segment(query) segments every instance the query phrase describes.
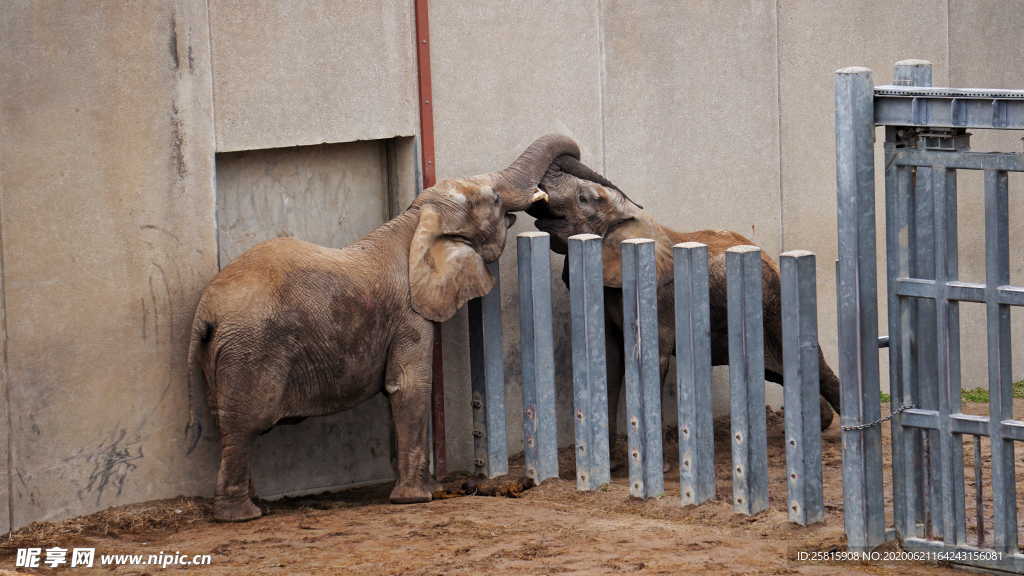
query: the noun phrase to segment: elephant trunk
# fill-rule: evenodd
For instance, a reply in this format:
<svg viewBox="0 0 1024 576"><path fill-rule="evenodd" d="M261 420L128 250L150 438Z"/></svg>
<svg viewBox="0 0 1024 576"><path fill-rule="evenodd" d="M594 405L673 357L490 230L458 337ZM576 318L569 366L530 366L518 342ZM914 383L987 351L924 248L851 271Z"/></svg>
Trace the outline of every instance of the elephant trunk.
<svg viewBox="0 0 1024 576"><path fill-rule="evenodd" d="M578 178L599 184L607 188L611 188L621 193L626 199L637 207L643 210L643 206L634 201L619 188L605 177L581 162L578 158L570 155L558 157L555 161L559 168L564 172Z"/></svg>
<svg viewBox="0 0 1024 576"><path fill-rule="evenodd" d="M565 155L575 158L580 158L580 149L576 142L567 136L556 134L548 134L537 139L507 168L493 174L497 188L507 211L522 211L530 205L534 190L541 180L555 158Z"/></svg>

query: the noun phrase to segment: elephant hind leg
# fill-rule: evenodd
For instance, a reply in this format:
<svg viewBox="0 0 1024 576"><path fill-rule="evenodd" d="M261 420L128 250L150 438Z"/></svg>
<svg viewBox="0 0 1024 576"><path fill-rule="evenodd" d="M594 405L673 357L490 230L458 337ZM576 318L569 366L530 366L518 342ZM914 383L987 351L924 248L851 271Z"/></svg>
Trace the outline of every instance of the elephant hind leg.
<svg viewBox="0 0 1024 576"><path fill-rule="evenodd" d="M214 501L213 514L216 521L233 522L251 520L261 516L261 510L252 501L253 494L251 474L251 462L252 450L256 432L247 430L241 431L231 430L229 424L226 431L222 422L221 447L221 456Z"/></svg>

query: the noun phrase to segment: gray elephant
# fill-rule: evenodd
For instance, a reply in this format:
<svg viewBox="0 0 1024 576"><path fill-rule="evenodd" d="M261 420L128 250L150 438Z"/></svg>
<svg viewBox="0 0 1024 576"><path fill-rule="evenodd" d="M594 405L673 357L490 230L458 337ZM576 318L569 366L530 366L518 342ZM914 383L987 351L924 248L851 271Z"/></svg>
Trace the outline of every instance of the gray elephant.
<svg viewBox="0 0 1024 576"><path fill-rule="evenodd" d="M557 158L539 185L549 197L534 203L526 211L535 218L537 228L550 234L552 250L563 254L567 252L569 236L586 232L603 236L603 256L606 314L606 349L608 368L609 428L611 443L615 443L618 401L623 375L622 307L620 242L633 238L649 238L656 241L656 269L658 284L659 342L661 378L663 383L675 348L672 245L683 242L700 242L708 245L712 365L728 365L728 347L725 252L729 247L753 244L751 240L737 233L723 230L704 230L692 232L678 232L661 225L615 185L573 157L565 156ZM763 304L765 355L765 379L783 385L780 278L777 264L763 252ZM820 404L821 428L827 428L833 420L832 409L840 410L839 381L822 356L819 347L821 400ZM563 272L563 280L568 284L567 268Z"/></svg>
<svg viewBox="0 0 1024 576"><path fill-rule="evenodd" d="M259 517L262 511L253 503L250 470L254 438L276 425L350 409L382 391L389 396L397 443L397 481L389 497L395 503L429 502L433 485L428 469L428 424L432 366L433 323L446 321L468 300L488 293L494 281L484 265L500 257L513 216L543 194L535 187L553 159L561 155L579 156L577 144L564 136L550 135L538 139L505 170L463 179L445 180L422 192L406 211L344 249L333 249L283 237L253 247L224 269L206 287L196 309L189 350L191 415L187 431L190 452L202 434L194 400L201 376L205 381L209 406L220 428L221 455L214 500L214 518L223 521L240 521Z"/></svg>

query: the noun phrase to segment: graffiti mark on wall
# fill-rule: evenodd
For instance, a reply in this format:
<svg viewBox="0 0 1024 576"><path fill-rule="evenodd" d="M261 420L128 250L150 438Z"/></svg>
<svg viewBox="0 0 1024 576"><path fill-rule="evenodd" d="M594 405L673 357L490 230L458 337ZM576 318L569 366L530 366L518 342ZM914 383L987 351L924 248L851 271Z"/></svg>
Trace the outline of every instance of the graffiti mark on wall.
<svg viewBox="0 0 1024 576"><path fill-rule="evenodd" d="M84 492L96 494L96 505L99 505L104 494L108 489L115 490L117 497L121 495L128 475L137 468L135 461L142 459L144 455L140 439L126 441L127 431L122 428L113 434L111 439L102 443L94 453L86 458L86 462L93 465Z"/></svg>

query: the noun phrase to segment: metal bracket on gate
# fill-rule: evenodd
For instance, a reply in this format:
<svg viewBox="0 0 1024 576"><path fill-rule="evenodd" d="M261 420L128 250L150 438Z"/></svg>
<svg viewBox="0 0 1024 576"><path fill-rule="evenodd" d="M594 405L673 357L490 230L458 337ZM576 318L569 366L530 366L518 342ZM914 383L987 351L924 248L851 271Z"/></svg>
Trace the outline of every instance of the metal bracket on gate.
<svg viewBox="0 0 1024 576"><path fill-rule="evenodd" d="M970 150L970 134L963 128L915 127L901 127L896 129L896 148L916 148L922 150L947 151L954 152Z"/></svg>

